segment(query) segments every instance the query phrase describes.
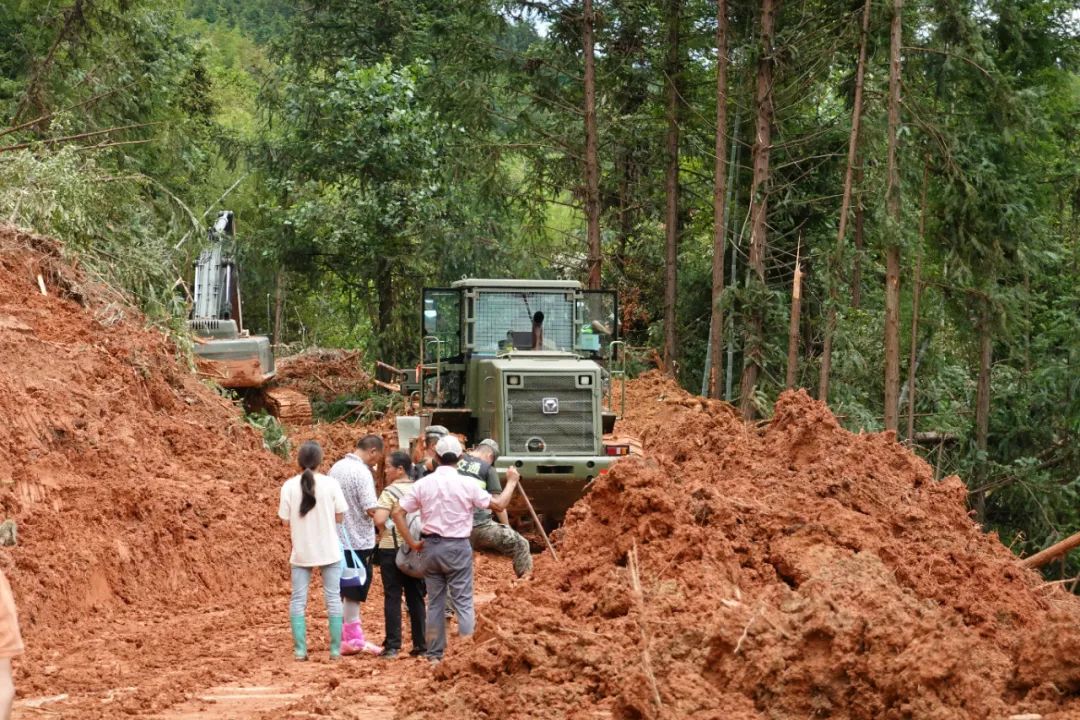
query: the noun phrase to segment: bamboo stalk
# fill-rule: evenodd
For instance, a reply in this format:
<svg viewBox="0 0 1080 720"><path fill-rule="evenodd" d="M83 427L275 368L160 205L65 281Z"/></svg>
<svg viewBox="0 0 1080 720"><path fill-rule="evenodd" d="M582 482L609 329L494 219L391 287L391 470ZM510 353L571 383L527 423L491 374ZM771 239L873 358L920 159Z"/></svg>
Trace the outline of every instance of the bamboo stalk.
<svg viewBox="0 0 1080 720"><path fill-rule="evenodd" d="M786 378L786 388L791 390L795 387L797 376L799 329L801 306L801 286L802 274L800 262L801 256L801 232L800 234L793 279L789 328L787 369Z"/></svg>
<svg viewBox="0 0 1080 720"><path fill-rule="evenodd" d="M525 503L531 518L544 539L545 543L553 558L558 562L559 559L555 550L534 509L532 504L527 495L520 479L517 486Z"/></svg>
<svg viewBox="0 0 1080 720"><path fill-rule="evenodd" d="M1080 533L1076 533L1061 541L1052 545L1036 554L1022 560L1021 563L1025 568L1037 568L1042 566L1077 547L1080 547Z"/></svg>
<svg viewBox="0 0 1080 720"><path fill-rule="evenodd" d="M901 252L899 229L902 223L901 212L901 182L898 153L898 140L901 121L901 66L902 14L903 0L893 0L890 36L889 78L885 205L888 222L885 245L885 291L883 401L884 409L884 429L896 432L898 428L898 406L900 378L899 344L900 278Z"/></svg>
<svg viewBox="0 0 1080 720"><path fill-rule="evenodd" d="M132 129L137 129L162 124L161 122L132 124L60 137L21 143L0 147L0 152L8 152L16 150L28 148L37 145L51 145L63 142L74 141L109 133Z"/></svg>
<svg viewBox="0 0 1080 720"><path fill-rule="evenodd" d="M851 126L838 226L836 248L830 262L829 298L818 390L818 400L828 403L832 348L837 322L837 306L839 302L838 284L839 265L842 258L852 194L853 178L855 170L862 114L862 101L867 53L867 42L872 4L872 0L865 0L862 17Z"/></svg>
<svg viewBox="0 0 1080 720"><path fill-rule="evenodd" d="M921 285L922 251L925 238L925 225L927 209L927 190L929 179L929 159L924 160L924 169L921 193L921 208L919 224L919 244L914 272L913 287L908 376L908 412L906 437L910 441L914 434L916 387L917 347Z"/></svg>
<svg viewBox="0 0 1080 720"><path fill-rule="evenodd" d="M59 112L68 112L84 106L110 95L121 90L125 90L135 84L134 81L124 85L104 92L59 111L50 112L28 121L0 130L0 137L25 129L50 118Z"/></svg>
<svg viewBox="0 0 1080 720"><path fill-rule="evenodd" d="M75 152L81 152L89 150L97 150L120 146L144 144L151 142L148 138L141 140L120 141L80 147L75 150Z"/></svg>
<svg viewBox="0 0 1080 720"><path fill-rule="evenodd" d="M663 704L655 674L652 668L650 645L650 640L645 623L645 614L646 610L640 576L636 540L627 556L627 565L630 575L632 595L638 610L638 623L641 637L642 649L642 665L645 674L650 683L653 702L655 703L658 715L663 713Z"/></svg>
<svg viewBox="0 0 1080 720"><path fill-rule="evenodd" d="M725 174L727 170L727 73L728 65L727 0L717 0L717 42L716 117L713 211L712 282L710 326L705 376L707 386L702 394L715 399L721 399L722 352L724 327L724 319L721 304L724 289L725 271L724 262L729 189Z"/></svg>

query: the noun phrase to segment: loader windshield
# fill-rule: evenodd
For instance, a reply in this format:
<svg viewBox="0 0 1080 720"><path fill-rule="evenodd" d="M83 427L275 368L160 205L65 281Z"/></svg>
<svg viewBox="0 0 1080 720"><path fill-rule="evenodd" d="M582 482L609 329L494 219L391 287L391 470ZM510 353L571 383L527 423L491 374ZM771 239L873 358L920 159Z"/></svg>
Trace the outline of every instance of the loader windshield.
<svg viewBox="0 0 1080 720"><path fill-rule="evenodd" d="M513 350L528 350L533 348L534 334L538 324L542 335L539 350L570 351L574 350L574 319L575 303L573 294L559 291L486 291L478 295L475 316L475 352L492 354Z"/></svg>

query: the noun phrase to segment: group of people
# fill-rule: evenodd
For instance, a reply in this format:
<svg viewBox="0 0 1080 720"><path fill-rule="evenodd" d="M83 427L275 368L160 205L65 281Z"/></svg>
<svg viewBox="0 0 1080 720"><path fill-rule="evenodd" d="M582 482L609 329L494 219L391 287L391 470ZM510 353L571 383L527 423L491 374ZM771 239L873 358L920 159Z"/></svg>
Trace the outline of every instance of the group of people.
<svg viewBox="0 0 1080 720"><path fill-rule="evenodd" d="M320 569L329 621L331 659L364 652L394 659L402 650L402 600L407 607L412 643L410 654L439 662L445 653L448 608L456 613L459 635L471 635L475 625L473 598L473 548L512 556L515 574L522 578L533 570L529 542L509 526L506 510L520 477L514 467L508 469L504 488L494 465L500 449L495 441L486 439L466 453L460 441L443 426L428 426L414 457L402 449L385 456L382 438L369 434L360 439L355 450L336 462L325 476L317 471L323 460L322 448L312 440L301 445L297 459L302 473L287 480L281 489L278 516L290 527L292 592L289 609L295 659L307 660L306 605L313 570ZM376 564L382 578L385 637L381 646L371 641L362 628L361 606L366 602ZM424 578L413 577L397 566L398 550L405 545L420 556ZM373 470L384 464L386 487L377 496ZM408 516L419 514L419 538L410 530Z"/></svg>

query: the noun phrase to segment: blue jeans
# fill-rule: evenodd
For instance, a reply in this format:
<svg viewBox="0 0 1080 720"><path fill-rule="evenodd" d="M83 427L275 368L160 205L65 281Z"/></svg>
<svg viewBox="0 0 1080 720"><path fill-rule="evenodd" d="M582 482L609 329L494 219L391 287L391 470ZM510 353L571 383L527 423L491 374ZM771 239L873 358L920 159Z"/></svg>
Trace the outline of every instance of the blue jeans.
<svg viewBox="0 0 1080 720"><path fill-rule="evenodd" d="M323 583L328 617L341 617L343 613L340 591L340 582L342 570L339 562L319 567ZM309 586L314 568L292 565L291 570L292 589L289 608L290 616L305 616Z"/></svg>

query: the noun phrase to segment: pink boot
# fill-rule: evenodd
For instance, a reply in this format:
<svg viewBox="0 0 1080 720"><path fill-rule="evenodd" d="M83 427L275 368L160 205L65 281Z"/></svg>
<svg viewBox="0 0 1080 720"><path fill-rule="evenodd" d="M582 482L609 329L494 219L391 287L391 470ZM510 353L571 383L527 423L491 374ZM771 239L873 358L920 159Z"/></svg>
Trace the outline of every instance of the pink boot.
<svg viewBox="0 0 1080 720"><path fill-rule="evenodd" d="M341 651L341 655L354 655L358 653L362 650L364 642L364 637L360 622L353 622L344 624Z"/></svg>
<svg viewBox="0 0 1080 720"><path fill-rule="evenodd" d="M342 655L353 655L362 651L375 655L379 655L383 649L382 647L366 641L360 621L344 624L342 647Z"/></svg>

